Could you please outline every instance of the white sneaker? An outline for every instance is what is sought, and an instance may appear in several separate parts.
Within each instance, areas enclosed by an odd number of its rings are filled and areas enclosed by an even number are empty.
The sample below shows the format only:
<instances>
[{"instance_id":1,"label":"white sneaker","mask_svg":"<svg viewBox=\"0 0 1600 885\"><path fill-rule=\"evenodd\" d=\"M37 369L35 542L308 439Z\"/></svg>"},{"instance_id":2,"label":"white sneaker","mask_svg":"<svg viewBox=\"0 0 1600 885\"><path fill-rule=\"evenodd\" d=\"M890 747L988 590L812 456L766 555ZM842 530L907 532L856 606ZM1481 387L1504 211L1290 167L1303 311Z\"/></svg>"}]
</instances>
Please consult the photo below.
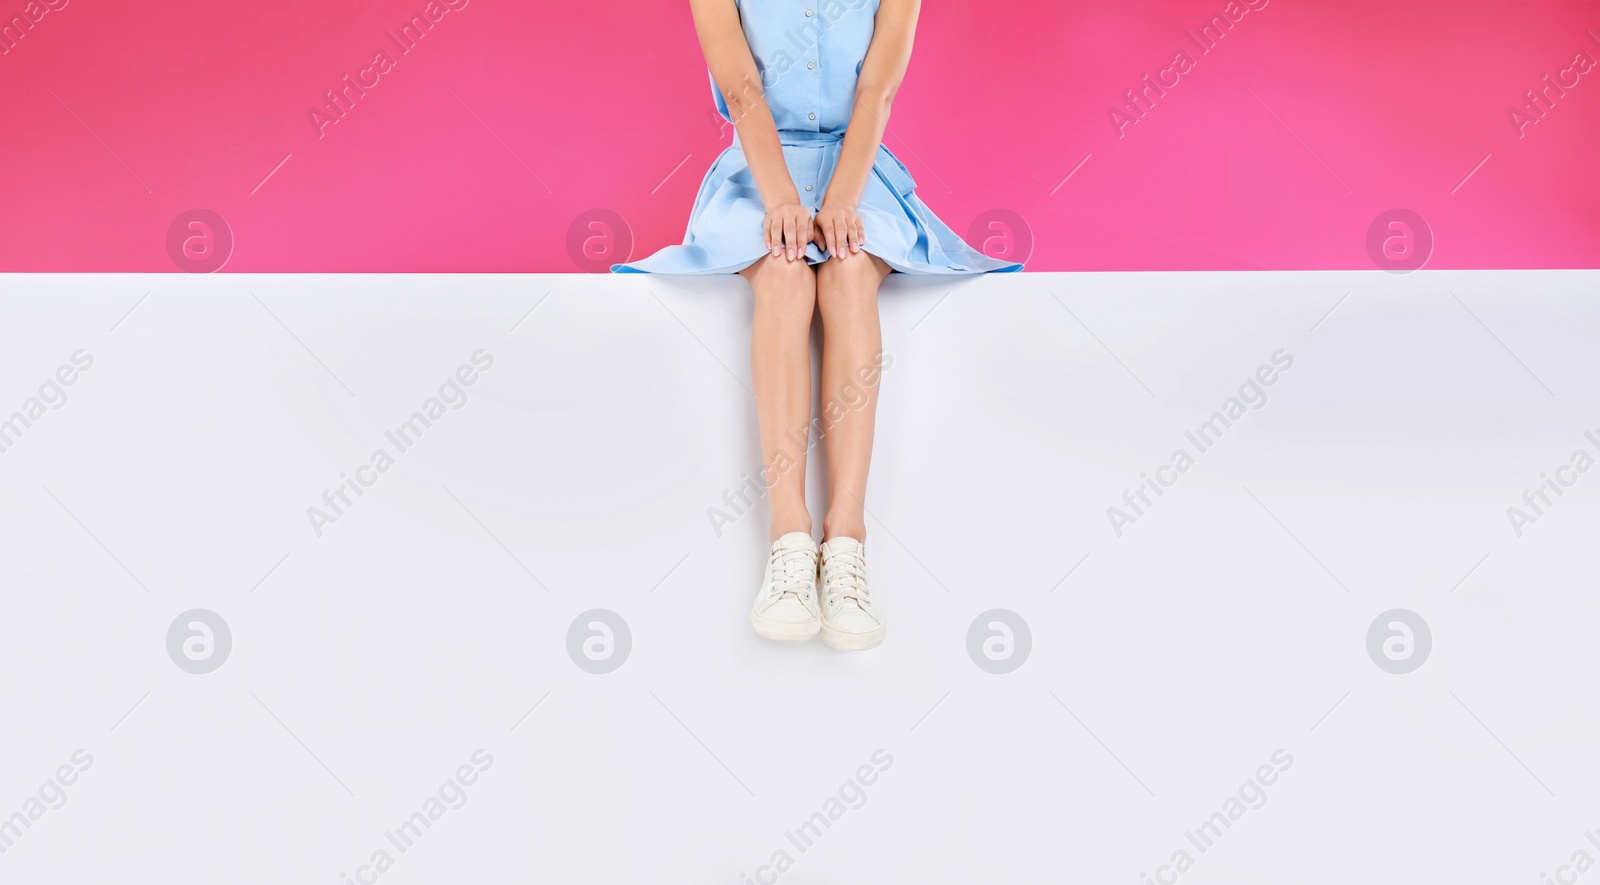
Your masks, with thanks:
<instances>
[{"instance_id":1,"label":"white sneaker","mask_svg":"<svg viewBox=\"0 0 1600 885\"><path fill-rule=\"evenodd\" d=\"M830 647L846 650L863 650L875 647L883 641L886 630L884 618L871 598L863 543L849 537L834 537L820 547L822 583L822 640Z\"/></svg>"},{"instance_id":2,"label":"white sneaker","mask_svg":"<svg viewBox=\"0 0 1600 885\"><path fill-rule=\"evenodd\" d=\"M808 533L794 532L781 536L773 545L762 585L752 605L751 622L757 634L769 639L784 641L806 641L816 636L821 625L817 593L818 546Z\"/></svg>"}]
</instances>

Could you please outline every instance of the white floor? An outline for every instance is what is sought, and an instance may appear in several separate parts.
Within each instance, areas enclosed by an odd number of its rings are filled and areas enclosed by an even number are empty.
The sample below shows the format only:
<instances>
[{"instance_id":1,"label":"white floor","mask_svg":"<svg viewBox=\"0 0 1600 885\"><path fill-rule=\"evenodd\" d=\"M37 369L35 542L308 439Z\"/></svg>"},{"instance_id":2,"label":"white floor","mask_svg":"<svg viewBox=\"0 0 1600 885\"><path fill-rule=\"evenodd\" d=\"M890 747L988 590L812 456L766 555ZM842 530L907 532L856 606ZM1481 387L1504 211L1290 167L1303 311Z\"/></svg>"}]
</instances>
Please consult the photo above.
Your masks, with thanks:
<instances>
[{"instance_id":1,"label":"white floor","mask_svg":"<svg viewBox=\"0 0 1600 885\"><path fill-rule=\"evenodd\" d=\"M883 648L860 655L763 643L746 626L747 604L764 557L764 516L733 514L723 496L757 466L748 360L749 298L742 281L594 277L0 276L0 420L41 395L60 404L0 440L0 819L0 878L12 883L852 882L1367 883L1572 881L1576 851L1600 860L1597 652L1600 472L1568 469L1576 451L1600 459L1600 273L1330 273L1030 275L949 281L891 279L882 300L888 357L870 497L869 551L891 630ZM389 436L477 354L474 384L404 452ZM1203 452L1189 437L1261 370L1266 394ZM322 498L381 450L387 469L336 515ZM1187 468L1136 513L1123 496L1182 450ZM1536 516L1522 497L1544 474L1574 482ZM968 654L1010 621L1010 654ZM580 652L608 630L613 673ZM1410 647L1369 654L1375 644L1410 621ZM211 650L182 646L210 620ZM1508 507L1537 517L1515 532Z\"/></svg>"}]
</instances>

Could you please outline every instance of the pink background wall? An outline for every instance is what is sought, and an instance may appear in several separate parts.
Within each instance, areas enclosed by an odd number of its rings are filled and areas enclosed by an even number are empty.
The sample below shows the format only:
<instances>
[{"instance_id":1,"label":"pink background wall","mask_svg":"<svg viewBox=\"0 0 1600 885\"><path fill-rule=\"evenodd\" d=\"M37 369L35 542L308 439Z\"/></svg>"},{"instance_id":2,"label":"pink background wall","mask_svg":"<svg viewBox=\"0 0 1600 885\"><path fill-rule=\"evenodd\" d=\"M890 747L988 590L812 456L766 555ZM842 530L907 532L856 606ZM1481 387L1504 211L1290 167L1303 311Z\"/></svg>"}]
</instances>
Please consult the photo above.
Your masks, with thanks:
<instances>
[{"instance_id":1,"label":"pink background wall","mask_svg":"<svg viewBox=\"0 0 1600 885\"><path fill-rule=\"evenodd\" d=\"M209 209L224 218L234 241L224 271L568 272L643 253L679 239L699 178L731 135L715 125L706 76L685 1L469 0L405 54L385 34L427 7L429 0L50 0L0 0L0 21L54 6L18 39L15 24L0 46L0 271L167 271L205 267L204 239L171 252L168 231L186 210ZM981 237L993 249L1027 250L1030 270L1372 269L1369 229L1386 209L1413 210L1432 231L1428 268L1600 267L1600 68L1579 74L1574 56L1600 59L1600 2L1352 2L1276 0L1249 14L1208 54L1185 35L1228 7L1228 1L928 0L887 142L917 177L922 197L961 233L992 209L1013 221ZM396 62L321 138L307 110L382 50ZM1119 135L1107 111L1185 50L1195 66ZM1547 76L1568 84L1520 134L1508 112ZM614 220L586 236L594 209Z\"/></svg>"}]
</instances>

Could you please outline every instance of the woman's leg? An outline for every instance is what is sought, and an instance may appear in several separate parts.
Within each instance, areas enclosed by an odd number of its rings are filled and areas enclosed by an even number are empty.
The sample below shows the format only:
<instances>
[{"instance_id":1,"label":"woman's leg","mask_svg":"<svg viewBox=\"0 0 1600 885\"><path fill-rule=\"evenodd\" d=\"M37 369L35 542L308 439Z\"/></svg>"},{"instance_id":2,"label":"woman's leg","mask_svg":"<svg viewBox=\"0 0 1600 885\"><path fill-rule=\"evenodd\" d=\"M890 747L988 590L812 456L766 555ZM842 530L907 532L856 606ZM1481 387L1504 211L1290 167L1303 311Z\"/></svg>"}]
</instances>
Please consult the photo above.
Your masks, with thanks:
<instances>
[{"instance_id":1,"label":"woman's leg","mask_svg":"<svg viewBox=\"0 0 1600 885\"><path fill-rule=\"evenodd\" d=\"M811 518L805 502L805 473L811 406L810 329L817 301L817 277L804 259L793 261L768 255L739 273L749 280L755 293L751 362L764 469L769 487L770 541L790 532L811 532Z\"/></svg>"},{"instance_id":2,"label":"woman's leg","mask_svg":"<svg viewBox=\"0 0 1600 885\"><path fill-rule=\"evenodd\" d=\"M823 418L829 467L830 500L823 528L824 540L839 536L865 541L864 498L872 447L882 354L881 332L877 299L879 284L891 270L882 260L864 251L842 259L832 258L817 267L817 301L823 324Z\"/></svg>"}]
</instances>

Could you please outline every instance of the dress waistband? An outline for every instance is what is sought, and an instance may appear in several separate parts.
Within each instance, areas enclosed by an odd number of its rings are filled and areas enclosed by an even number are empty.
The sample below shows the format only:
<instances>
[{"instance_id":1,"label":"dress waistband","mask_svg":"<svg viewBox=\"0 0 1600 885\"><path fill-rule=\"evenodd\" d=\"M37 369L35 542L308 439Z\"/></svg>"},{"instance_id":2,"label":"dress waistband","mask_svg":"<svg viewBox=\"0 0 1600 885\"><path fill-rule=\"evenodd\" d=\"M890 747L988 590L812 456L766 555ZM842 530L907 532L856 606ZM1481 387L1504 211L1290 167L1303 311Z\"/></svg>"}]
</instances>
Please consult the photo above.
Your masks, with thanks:
<instances>
[{"instance_id":1,"label":"dress waistband","mask_svg":"<svg viewBox=\"0 0 1600 885\"><path fill-rule=\"evenodd\" d=\"M778 130L781 145L786 147L805 146L823 146L841 143L845 132L822 132L806 130ZM735 131L733 142L733 147L741 147L740 139Z\"/></svg>"}]
</instances>

